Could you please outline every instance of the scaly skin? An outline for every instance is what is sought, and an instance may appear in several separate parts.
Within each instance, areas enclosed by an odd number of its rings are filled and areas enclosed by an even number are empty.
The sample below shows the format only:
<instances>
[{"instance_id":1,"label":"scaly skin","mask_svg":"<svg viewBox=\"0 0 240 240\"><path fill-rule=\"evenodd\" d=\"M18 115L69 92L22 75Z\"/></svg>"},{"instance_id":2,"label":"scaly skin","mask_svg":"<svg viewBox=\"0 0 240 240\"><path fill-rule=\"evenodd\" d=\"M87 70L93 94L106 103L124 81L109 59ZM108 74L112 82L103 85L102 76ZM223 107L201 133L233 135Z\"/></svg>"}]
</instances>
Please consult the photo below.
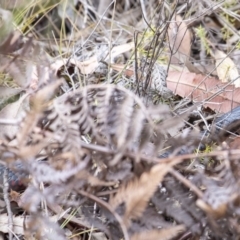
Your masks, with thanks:
<instances>
[{"instance_id":1,"label":"scaly skin","mask_svg":"<svg viewBox=\"0 0 240 240\"><path fill-rule=\"evenodd\" d=\"M24 170L24 166L20 163L16 163L13 167L17 170L16 171L10 170L8 170L8 175L9 187L14 190L22 190L24 187L24 180L28 179L28 174L22 170ZM240 120L240 106L239 106L217 118L214 123L212 124L216 126L217 130L214 134L218 135L220 133L219 128L224 129L231 124L235 122ZM0 184L4 183L3 182L3 178L4 170L7 168L2 164L0 164ZM170 152L167 152L160 156L163 158L168 157L169 153ZM185 150L183 148L183 155Z\"/></svg>"},{"instance_id":2,"label":"scaly skin","mask_svg":"<svg viewBox=\"0 0 240 240\"><path fill-rule=\"evenodd\" d=\"M24 187L24 180L28 178L28 174L26 172L22 171L22 165L20 164L18 164L15 166L16 170L17 171L15 171L8 169L8 173L7 177L9 185L9 188L16 191L22 190ZM6 168L7 167L2 164L0 164L0 184L3 185L3 178L4 172Z\"/></svg>"}]
</instances>

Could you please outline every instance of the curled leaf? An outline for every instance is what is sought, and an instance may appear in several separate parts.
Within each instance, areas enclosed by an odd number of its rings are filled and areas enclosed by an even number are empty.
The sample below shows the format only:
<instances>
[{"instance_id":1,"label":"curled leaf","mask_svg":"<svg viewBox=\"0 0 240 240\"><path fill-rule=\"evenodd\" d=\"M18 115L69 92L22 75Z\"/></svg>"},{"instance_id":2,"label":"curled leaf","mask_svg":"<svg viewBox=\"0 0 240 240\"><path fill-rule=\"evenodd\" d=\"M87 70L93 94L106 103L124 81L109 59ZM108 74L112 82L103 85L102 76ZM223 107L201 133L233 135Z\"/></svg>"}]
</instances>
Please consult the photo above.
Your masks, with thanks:
<instances>
[{"instance_id":1,"label":"curled leaf","mask_svg":"<svg viewBox=\"0 0 240 240\"><path fill-rule=\"evenodd\" d=\"M9 36L13 30L12 20L12 13L9 11L5 10L1 8L0 9L0 45L2 45L6 40Z\"/></svg>"},{"instance_id":2,"label":"curled leaf","mask_svg":"<svg viewBox=\"0 0 240 240\"><path fill-rule=\"evenodd\" d=\"M218 76L221 81L224 82L235 81L232 83L236 86L234 87L240 87L240 82L238 70L235 64L231 59L230 57L229 57L223 52L219 50L215 50L214 52L214 56L216 60L216 67Z\"/></svg>"},{"instance_id":3,"label":"curled leaf","mask_svg":"<svg viewBox=\"0 0 240 240\"><path fill-rule=\"evenodd\" d=\"M183 20L180 15L176 15L175 19L173 19L173 20L169 26L168 34L170 46L171 46L171 50L175 53L174 56L176 56L180 61L185 63L189 58L189 56L191 48L191 36L190 32L187 27L186 23Z\"/></svg>"}]
</instances>

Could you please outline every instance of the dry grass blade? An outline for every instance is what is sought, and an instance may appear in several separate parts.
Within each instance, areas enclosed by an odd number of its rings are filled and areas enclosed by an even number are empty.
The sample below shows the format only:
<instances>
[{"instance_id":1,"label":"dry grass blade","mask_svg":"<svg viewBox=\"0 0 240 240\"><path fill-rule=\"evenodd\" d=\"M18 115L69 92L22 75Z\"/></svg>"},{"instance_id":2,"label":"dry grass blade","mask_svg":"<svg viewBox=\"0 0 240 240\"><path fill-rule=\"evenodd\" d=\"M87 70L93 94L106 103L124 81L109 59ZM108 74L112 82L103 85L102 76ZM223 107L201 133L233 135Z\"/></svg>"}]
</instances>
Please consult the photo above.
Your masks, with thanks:
<instances>
[{"instance_id":1,"label":"dry grass blade","mask_svg":"<svg viewBox=\"0 0 240 240\"><path fill-rule=\"evenodd\" d=\"M170 240L176 237L185 230L185 227L183 225L180 225L176 226L160 230L155 230L147 231L140 233L134 234L131 238L130 240L147 240L145 239L152 240L160 240L158 239L165 240Z\"/></svg>"}]
</instances>

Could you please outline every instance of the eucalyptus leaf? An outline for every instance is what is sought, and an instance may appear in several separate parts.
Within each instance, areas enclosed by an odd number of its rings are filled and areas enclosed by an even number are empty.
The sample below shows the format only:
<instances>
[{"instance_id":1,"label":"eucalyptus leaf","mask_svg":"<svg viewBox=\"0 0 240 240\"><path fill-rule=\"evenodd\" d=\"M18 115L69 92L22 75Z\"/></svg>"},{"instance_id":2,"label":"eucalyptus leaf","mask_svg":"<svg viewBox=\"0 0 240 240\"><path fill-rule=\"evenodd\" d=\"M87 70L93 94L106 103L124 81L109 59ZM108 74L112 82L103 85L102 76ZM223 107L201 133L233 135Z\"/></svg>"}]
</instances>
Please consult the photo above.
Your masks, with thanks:
<instances>
[{"instance_id":1,"label":"eucalyptus leaf","mask_svg":"<svg viewBox=\"0 0 240 240\"><path fill-rule=\"evenodd\" d=\"M0 45L2 45L7 39L13 30L13 17L11 12L7 10L1 9L0 7Z\"/></svg>"},{"instance_id":2,"label":"eucalyptus leaf","mask_svg":"<svg viewBox=\"0 0 240 240\"><path fill-rule=\"evenodd\" d=\"M0 118L5 119L11 119L11 120L19 117L29 106L29 99L27 96L27 94L22 95L17 101L14 102L9 104L0 111ZM6 135L11 138L17 133L18 129L18 127L9 125L9 126L4 125L0 125L0 138L2 138Z\"/></svg>"},{"instance_id":3,"label":"eucalyptus leaf","mask_svg":"<svg viewBox=\"0 0 240 240\"><path fill-rule=\"evenodd\" d=\"M19 96L22 91L22 89L18 88L19 89L4 87L0 87L0 110L1 110L6 106L9 104L14 102L18 100L20 96Z\"/></svg>"},{"instance_id":4,"label":"eucalyptus leaf","mask_svg":"<svg viewBox=\"0 0 240 240\"><path fill-rule=\"evenodd\" d=\"M8 98L20 93L23 89L21 88L12 88L8 87L0 86L0 99L4 98Z\"/></svg>"}]
</instances>

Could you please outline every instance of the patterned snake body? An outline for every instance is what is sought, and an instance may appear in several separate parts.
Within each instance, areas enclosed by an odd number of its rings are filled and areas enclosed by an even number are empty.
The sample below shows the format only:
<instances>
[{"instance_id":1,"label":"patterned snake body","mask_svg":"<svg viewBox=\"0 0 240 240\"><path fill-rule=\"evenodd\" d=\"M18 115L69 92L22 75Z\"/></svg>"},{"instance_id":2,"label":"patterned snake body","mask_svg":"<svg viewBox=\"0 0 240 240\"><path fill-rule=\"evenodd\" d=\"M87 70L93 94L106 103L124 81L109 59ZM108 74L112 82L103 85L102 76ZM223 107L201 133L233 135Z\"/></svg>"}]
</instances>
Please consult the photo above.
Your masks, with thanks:
<instances>
[{"instance_id":1,"label":"patterned snake body","mask_svg":"<svg viewBox=\"0 0 240 240\"><path fill-rule=\"evenodd\" d=\"M16 170L13 170L7 169L7 177L9 185L9 188L18 191L18 190L22 190L24 187L24 180L28 179L28 175L27 173L23 171L23 166L20 164L15 164L14 169ZM233 124L240 120L240 106L239 106L230 111L222 115L219 117L213 122L213 126L215 127L216 131L215 130L216 135L218 135L220 131L220 129L225 129L232 124ZM6 166L2 164L0 164L0 184L3 184L3 179L4 171L6 170ZM170 154L164 154L160 157L162 158L166 157Z\"/></svg>"}]
</instances>

